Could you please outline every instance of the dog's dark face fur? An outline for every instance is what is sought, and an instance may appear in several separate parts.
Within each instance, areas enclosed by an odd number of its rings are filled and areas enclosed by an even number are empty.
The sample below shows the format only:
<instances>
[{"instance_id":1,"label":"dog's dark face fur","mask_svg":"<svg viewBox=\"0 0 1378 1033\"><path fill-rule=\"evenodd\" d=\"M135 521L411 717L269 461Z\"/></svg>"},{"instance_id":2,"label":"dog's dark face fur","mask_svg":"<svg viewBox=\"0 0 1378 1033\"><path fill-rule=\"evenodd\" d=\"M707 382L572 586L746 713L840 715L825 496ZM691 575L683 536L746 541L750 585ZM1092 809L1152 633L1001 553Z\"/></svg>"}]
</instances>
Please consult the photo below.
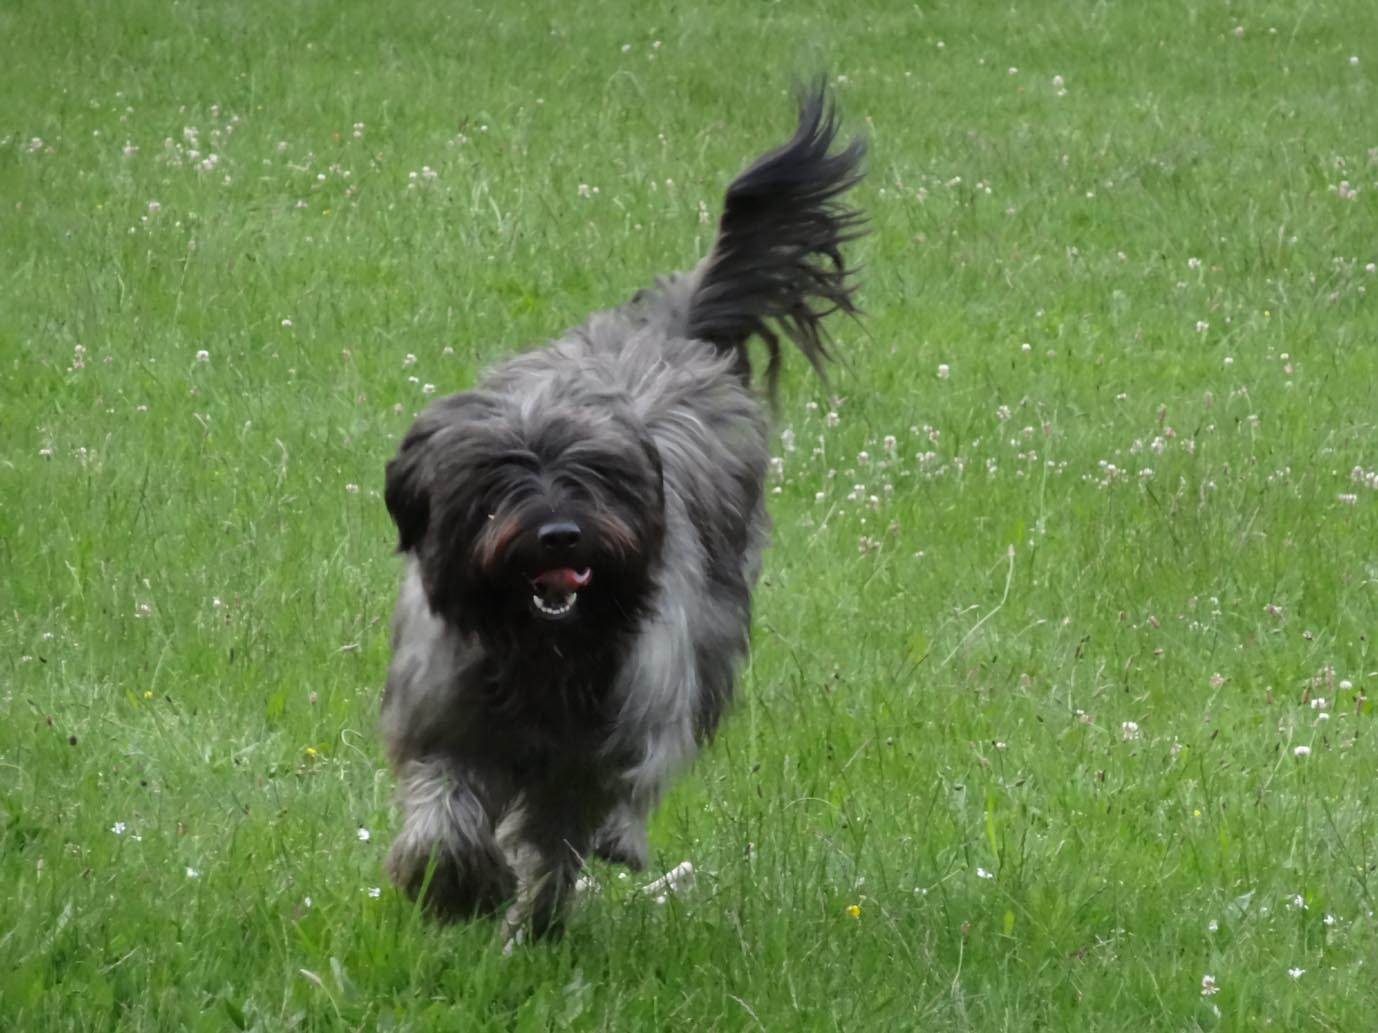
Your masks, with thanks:
<instances>
[{"instance_id":1,"label":"dog's dark face fur","mask_svg":"<svg viewBox=\"0 0 1378 1033\"><path fill-rule=\"evenodd\" d=\"M399 529L399 549L417 551L424 584L433 609L456 623L503 644L552 640L566 650L609 642L610 634L629 626L645 607L664 532L662 467L656 446L634 415L610 402L579 406L565 402L539 413L515 413L509 399L478 391L448 397L418 420L387 472L386 501Z\"/></svg>"}]
</instances>

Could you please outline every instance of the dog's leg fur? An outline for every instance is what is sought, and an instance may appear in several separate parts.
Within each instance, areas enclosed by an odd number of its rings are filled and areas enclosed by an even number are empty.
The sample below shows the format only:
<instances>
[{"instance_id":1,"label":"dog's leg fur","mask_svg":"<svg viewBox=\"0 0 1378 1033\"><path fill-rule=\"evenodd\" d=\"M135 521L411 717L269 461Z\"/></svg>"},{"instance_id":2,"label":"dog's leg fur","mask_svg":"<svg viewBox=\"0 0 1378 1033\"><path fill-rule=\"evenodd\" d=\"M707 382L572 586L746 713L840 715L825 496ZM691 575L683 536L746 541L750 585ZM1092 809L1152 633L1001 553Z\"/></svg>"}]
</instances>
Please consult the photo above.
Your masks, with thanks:
<instances>
[{"instance_id":1,"label":"dog's leg fur","mask_svg":"<svg viewBox=\"0 0 1378 1033\"><path fill-rule=\"evenodd\" d=\"M504 817L498 836L517 877L516 899L505 915L504 940L509 943L521 940L526 934L538 938L559 932L592 839L585 801L565 791L525 793L518 805Z\"/></svg>"},{"instance_id":2,"label":"dog's leg fur","mask_svg":"<svg viewBox=\"0 0 1378 1033\"><path fill-rule=\"evenodd\" d=\"M599 830L594 843L594 851L597 856L608 862L622 865L634 871L644 871L649 859L649 848L646 824L650 812L654 805L653 799L628 800L616 806Z\"/></svg>"},{"instance_id":3,"label":"dog's leg fur","mask_svg":"<svg viewBox=\"0 0 1378 1033\"><path fill-rule=\"evenodd\" d=\"M438 759L408 761L400 775L403 825L388 854L387 867L392 880L413 899L426 889L424 906L439 917L456 920L494 912L513 895L517 881L496 841L489 811L469 781L454 767Z\"/></svg>"}]
</instances>

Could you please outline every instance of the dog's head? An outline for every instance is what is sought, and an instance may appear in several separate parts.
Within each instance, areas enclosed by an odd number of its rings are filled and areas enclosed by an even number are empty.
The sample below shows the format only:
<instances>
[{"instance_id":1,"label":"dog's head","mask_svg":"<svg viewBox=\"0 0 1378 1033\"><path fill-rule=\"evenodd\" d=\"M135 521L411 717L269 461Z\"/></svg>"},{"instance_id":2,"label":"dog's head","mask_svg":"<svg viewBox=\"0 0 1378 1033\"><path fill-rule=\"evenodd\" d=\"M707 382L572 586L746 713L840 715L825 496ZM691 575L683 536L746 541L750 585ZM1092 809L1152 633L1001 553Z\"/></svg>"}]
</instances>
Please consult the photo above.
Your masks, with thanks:
<instances>
[{"instance_id":1,"label":"dog's head","mask_svg":"<svg viewBox=\"0 0 1378 1033\"><path fill-rule=\"evenodd\" d=\"M572 646L629 623L645 606L663 534L664 506L662 471L657 449L635 417L607 400L516 399L505 395L473 390L438 400L418 417L387 469L385 499L399 533L399 551L416 553L432 610L464 628L525 639L533 635L557 638Z\"/></svg>"}]
</instances>

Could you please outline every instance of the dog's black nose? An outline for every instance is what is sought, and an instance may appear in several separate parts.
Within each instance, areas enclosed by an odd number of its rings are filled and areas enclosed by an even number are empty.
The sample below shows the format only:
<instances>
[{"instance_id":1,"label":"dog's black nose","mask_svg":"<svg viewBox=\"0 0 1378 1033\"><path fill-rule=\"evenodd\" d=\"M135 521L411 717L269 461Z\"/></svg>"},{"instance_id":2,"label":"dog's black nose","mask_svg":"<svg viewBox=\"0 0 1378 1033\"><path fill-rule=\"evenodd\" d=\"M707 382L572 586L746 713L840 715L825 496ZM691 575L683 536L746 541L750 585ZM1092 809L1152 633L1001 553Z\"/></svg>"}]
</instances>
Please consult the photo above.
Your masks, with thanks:
<instances>
[{"instance_id":1,"label":"dog's black nose","mask_svg":"<svg viewBox=\"0 0 1378 1033\"><path fill-rule=\"evenodd\" d=\"M579 526L571 521L555 521L542 525L537 532L538 543L547 551L566 550L571 549L578 544L581 534Z\"/></svg>"}]
</instances>

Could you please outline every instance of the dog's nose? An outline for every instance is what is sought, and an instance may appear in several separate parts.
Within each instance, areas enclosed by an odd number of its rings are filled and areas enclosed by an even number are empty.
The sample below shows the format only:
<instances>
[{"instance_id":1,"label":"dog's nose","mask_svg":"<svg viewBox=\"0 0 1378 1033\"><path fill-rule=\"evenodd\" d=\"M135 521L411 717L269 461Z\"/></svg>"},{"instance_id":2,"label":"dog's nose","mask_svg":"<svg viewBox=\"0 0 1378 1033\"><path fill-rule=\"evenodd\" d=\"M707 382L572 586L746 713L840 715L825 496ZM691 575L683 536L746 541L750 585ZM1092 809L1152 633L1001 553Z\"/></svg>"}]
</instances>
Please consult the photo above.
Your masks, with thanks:
<instances>
[{"instance_id":1,"label":"dog's nose","mask_svg":"<svg viewBox=\"0 0 1378 1033\"><path fill-rule=\"evenodd\" d=\"M581 534L579 526L571 521L555 521L542 525L537 532L538 543L547 551L566 550L571 549L578 544Z\"/></svg>"}]
</instances>

